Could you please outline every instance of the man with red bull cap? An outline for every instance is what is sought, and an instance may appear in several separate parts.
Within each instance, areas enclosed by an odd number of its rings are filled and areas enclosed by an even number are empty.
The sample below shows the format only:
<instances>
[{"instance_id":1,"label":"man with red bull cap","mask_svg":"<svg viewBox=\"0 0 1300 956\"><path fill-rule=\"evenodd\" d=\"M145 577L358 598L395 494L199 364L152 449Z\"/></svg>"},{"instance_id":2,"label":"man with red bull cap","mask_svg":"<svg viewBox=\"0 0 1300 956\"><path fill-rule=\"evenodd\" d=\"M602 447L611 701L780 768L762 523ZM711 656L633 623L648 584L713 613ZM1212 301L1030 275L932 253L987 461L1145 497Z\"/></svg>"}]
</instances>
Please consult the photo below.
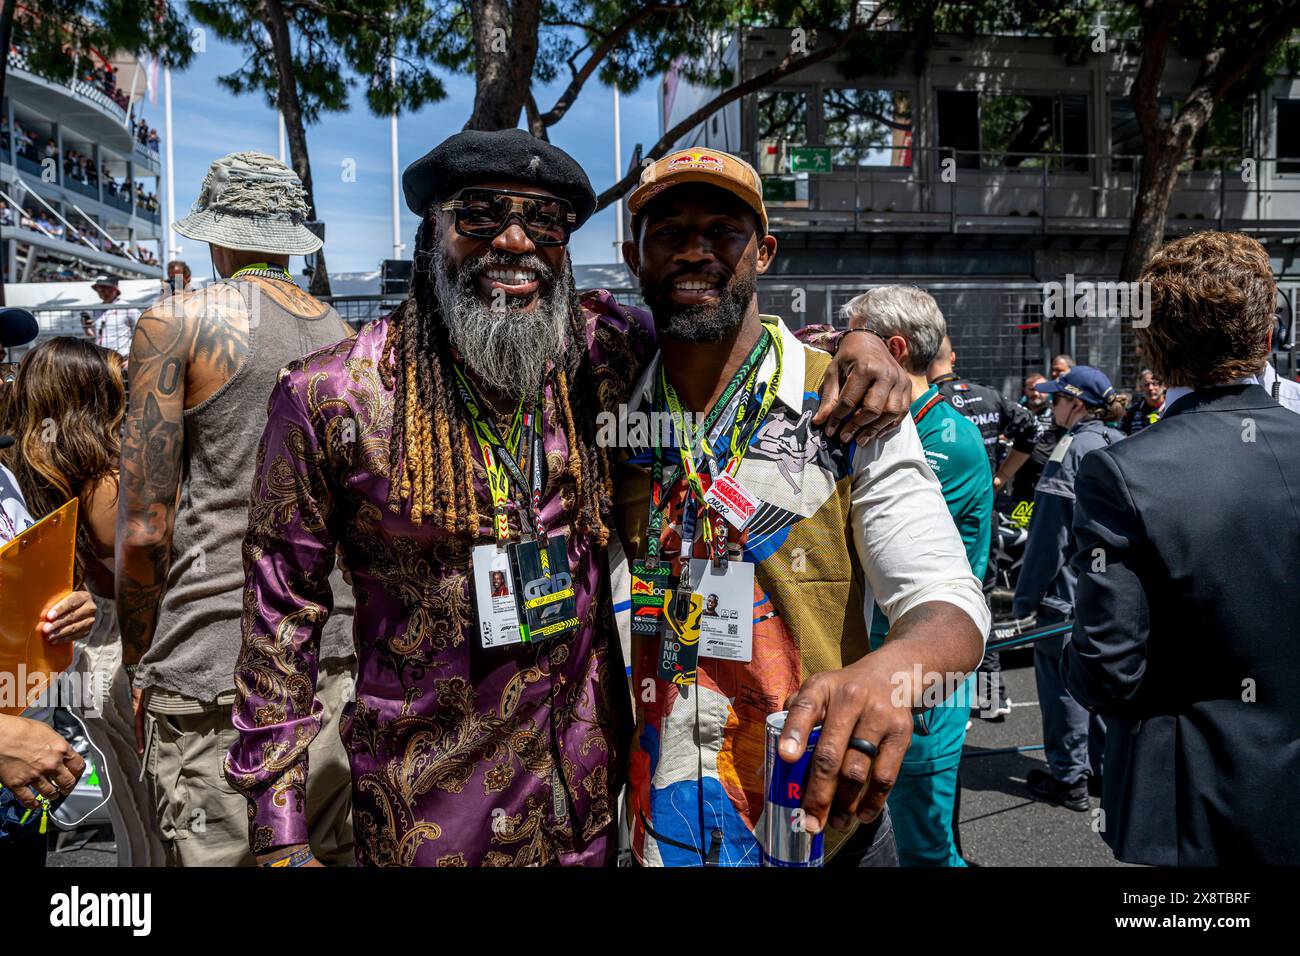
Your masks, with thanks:
<instances>
[{"instance_id":1,"label":"man with red bull cap","mask_svg":"<svg viewBox=\"0 0 1300 956\"><path fill-rule=\"evenodd\" d=\"M770 268L776 255L756 171L741 159L718 151L685 150L650 165L629 200L634 238L622 250L654 318L660 352L632 390L630 413L669 414L672 434L631 441L615 464L618 549L611 545L612 583L637 711L627 801L632 853L645 866L757 866L762 860L799 864L759 837L774 810L766 802L767 718L788 709L773 758L793 765L811 751L811 771L789 822L802 834L824 834L825 854L837 867L898 864L886 802L912 735L913 713L926 675L967 677L981 658L988 610L910 415L896 427L858 445L851 429L820 431L812 423L828 378L828 356L803 345L779 318L760 314L756 278ZM876 605L892 624L883 646L870 651L869 635ZM661 600L646 601L647 585Z\"/></svg>"}]
</instances>

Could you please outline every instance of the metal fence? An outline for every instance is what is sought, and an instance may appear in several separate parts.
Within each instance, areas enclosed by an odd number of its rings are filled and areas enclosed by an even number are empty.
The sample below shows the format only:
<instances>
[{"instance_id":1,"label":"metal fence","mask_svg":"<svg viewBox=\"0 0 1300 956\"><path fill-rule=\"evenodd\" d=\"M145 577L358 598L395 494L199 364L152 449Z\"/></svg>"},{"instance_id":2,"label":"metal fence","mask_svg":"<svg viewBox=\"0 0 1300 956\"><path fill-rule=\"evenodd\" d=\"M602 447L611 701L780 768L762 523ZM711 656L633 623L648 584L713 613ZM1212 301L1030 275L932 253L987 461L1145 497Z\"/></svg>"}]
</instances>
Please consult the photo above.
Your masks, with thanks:
<instances>
[{"instance_id":1,"label":"metal fence","mask_svg":"<svg viewBox=\"0 0 1300 956\"><path fill-rule=\"evenodd\" d=\"M788 171L789 149L783 144L774 169L761 150L747 152L771 183L786 182L796 194L767 200L770 222L777 229L861 232L893 231L966 233L1125 234L1131 229L1134 205L1139 194L1140 155L1119 153L1019 153L959 150L948 147L882 147L865 149L851 145L825 144L836 160L831 170L798 176ZM1172 233L1208 227L1263 233L1294 232L1300 212L1299 158L1268 156L1193 156L1180 166L1168 213L1167 229Z\"/></svg>"}]
</instances>

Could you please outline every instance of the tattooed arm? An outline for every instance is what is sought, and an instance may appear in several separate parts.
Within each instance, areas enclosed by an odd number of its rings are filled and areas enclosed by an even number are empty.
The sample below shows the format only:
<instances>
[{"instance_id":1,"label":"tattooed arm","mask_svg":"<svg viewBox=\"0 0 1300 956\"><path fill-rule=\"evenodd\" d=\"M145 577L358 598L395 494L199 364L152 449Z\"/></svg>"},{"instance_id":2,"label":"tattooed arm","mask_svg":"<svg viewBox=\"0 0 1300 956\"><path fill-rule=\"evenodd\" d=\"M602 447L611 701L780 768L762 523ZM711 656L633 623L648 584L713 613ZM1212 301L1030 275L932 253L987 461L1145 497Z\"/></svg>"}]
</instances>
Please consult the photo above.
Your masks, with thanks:
<instances>
[{"instance_id":1,"label":"tattooed arm","mask_svg":"<svg viewBox=\"0 0 1300 956\"><path fill-rule=\"evenodd\" d=\"M115 565L117 614L123 641L123 664L136 665L150 645L168 569L183 458L183 416L188 362L194 337L195 319L184 310L161 305L144 313L138 324L130 352L131 385L122 446Z\"/></svg>"},{"instance_id":2,"label":"tattooed arm","mask_svg":"<svg viewBox=\"0 0 1300 956\"><path fill-rule=\"evenodd\" d=\"M183 418L187 382L198 318L173 297L145 312L135 327L129 361L131 384L123 431L114 568L117 614L123 645L123 665L133 669L150 647L171 558L171 549L183 462ZM133 686L132 697L137 753L144 753L144 712L142 690Z\"/></svg>"}]
</instances>

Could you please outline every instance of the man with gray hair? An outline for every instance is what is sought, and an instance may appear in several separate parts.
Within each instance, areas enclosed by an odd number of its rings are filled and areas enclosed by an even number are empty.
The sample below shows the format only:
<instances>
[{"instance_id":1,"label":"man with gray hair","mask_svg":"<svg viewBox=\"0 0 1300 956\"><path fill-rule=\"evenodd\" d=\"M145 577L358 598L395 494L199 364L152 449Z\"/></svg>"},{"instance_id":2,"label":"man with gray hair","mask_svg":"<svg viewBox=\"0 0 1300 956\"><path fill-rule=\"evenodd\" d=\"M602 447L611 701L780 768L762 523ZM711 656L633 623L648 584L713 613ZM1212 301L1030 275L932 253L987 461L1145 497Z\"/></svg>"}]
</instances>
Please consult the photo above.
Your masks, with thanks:
<instances>
[{"instance_id":1,"label":"man with gray hair","mask_svg":"<svg viewBox=\"0 0 1300 956\"><path fill-rule=\"evenodd\" d=\"M209 245L217 283L162 299L139 319L130 351L132 384L123 445L116 564L117 605L126 669L133 676L137 735L164 848L172 865L252 865L245 800L222 778L222 756L237 737L232 720L244 582L241 548L249 516L249 493L269 396L284 365L349 336L350 330L334 309L301 291L287 270L291 256L313 253L322 243L303 223L309 214L301 181L289 168L262 153L239 151L212 163L191 214L173 224L178 233ZM312 784L301 797L318 855L344 864L353 861L349 773L337 726L352 670L352 596L336 575L326 584L324 601L333 600L318 668L316 716L332 727L311 745Z\"/></svg>"},{"instance_id":2,"label":"man with gray hair","mask_svg":"<svg viewBox=\"0 0 1300 956\"><path fill-rule=\"evenodd\" d=\"M927 382L926 371L947 343L945 319L933 297L920 288L899 285L877 287L852 299L840 311L849 328L866 330L880 336L911 379L913 399L910 410L928 465L938 478L946 504L960 534L971 570L978 579L984 576L989 558L993 499L992 478L979 428L943 399L938 387ZM905 866L966 866L955 844L957 772L974 695L975 675L970 676L938 705L913 718L917 725L888 801L901 863ZM880 612L873 614L870 640L872 651L883 645L892 623Z\"/></svg>"}]
</instances>

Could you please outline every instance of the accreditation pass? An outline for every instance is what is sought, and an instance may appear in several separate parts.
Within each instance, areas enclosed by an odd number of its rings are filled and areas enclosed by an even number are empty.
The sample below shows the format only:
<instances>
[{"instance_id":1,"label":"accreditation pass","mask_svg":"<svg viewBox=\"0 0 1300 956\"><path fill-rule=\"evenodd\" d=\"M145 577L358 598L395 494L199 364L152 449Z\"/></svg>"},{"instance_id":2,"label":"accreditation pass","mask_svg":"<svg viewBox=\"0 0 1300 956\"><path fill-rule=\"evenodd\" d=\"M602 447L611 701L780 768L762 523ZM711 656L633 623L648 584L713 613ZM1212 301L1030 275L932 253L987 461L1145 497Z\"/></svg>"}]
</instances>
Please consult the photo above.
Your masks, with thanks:
<instances>
[{"instance_id":1,"label":"accreditation pass","mask_svg":"<svg viewBox=\"0 0 1300 956\"><path fill-rule=\"evenodd\" d=\"M702 607L698 656L747 663L752 659L754 603L754 564L741 560L728 560L725 569L715 569L710 559L692 559L690 573L695 592L701 595Z\"/></svg>"},{"instance_id":2,"label":"accreditation pass","mask_svg":"<svg viewBox=\"0 0 1300 956\"><path fill-rule=\"evenodd\" d=\"M515 590L516 586L510 565L508 552L499 548L494 543L474 547L472 554L472 566L481 642L484 649L522 642L519 625L518 606Z\"/></svg>"}]
</instances>

